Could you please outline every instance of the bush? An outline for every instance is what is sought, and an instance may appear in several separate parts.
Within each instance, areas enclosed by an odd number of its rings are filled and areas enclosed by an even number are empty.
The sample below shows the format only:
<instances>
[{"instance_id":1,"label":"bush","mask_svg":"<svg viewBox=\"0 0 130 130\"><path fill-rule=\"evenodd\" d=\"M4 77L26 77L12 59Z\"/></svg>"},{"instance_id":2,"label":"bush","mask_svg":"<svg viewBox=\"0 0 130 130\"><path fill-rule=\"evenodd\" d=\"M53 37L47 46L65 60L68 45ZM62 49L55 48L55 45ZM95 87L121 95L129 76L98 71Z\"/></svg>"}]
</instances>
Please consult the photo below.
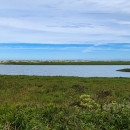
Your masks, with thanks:
<instances>
[{"instance_id":1,"label":"bush","mask_svg":"<svg viewBox=\"0 0 130 130\"><path fill-rule=\"evenodd\" d=\"M89 95L84 94L80 96L80 106L57 106L54 104L50 104L46 106L42 107L39 107L35 105L10 105L6 104L0 106L0 130L75 130L125 130L129 130L130 128L130 105L129 103L125 101L121 104L118 104L118 103L114 101L111 103L106 105L104 104L102 109L101 111L100 104L96 103Z\"/></svg>"}]
</instances>

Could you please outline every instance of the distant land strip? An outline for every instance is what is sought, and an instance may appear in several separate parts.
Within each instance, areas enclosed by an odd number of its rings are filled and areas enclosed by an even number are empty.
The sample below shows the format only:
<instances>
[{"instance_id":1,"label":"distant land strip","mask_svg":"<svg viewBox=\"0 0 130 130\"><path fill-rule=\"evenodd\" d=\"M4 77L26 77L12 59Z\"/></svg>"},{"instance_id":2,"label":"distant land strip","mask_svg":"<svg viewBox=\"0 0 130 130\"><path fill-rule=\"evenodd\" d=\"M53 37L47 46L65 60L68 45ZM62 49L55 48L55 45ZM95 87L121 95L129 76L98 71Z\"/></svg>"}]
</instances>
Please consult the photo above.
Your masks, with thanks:
<instances>
[{"instance_id":1,"label":"distant land strip","mask_svg":"<svg viewBox=\"0 0 130 130\"><path fill-rule=\"evenodd\" d=\"M130 72L130 68L127 68L118 70L116 71L126 72Z\"/></svg>"},{"instance_id":2,"label":"distant land strip","mask_svg":"<svg viewBox=\"0 0 130 130\"><path fill-rule=\"evenodd\" d=\"M2 60L4 61L0 61L0 64L11 65L130 65L130 61L97 61L81 60L48 60L44 61L40 60Z\"/></svg>"}]
</instances>

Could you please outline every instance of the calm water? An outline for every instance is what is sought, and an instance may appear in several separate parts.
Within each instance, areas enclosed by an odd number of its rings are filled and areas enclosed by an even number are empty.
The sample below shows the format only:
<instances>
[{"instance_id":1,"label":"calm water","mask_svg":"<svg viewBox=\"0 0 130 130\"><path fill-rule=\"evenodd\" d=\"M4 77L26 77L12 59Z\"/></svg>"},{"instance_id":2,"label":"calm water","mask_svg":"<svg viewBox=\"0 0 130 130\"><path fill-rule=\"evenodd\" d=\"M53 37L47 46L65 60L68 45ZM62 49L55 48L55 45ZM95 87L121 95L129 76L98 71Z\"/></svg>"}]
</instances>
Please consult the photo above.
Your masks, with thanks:
<instances>
[{"instance_id":1,"label":"calm water","mask_svg":"<svg viewBox=\"0 0 130 130\"><path fill-rule=\"evenodd\" d=\"M0 74L13 75L30 75L47 76L70 76L87 77L130 77L130 73L128 72L120 72L115 70L126 68L130 68L130 65L0 65Z\"/></svg>"}]
</instances>

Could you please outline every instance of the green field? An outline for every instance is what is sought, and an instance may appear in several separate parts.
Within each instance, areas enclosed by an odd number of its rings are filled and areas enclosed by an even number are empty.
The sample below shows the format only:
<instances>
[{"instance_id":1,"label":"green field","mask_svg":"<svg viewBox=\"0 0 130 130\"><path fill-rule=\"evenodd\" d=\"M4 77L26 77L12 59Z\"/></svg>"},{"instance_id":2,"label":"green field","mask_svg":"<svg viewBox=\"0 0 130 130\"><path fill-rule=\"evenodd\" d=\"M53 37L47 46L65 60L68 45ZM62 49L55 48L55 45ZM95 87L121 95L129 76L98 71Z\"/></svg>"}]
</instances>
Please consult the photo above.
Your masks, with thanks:
<instances>
[{"instance_id":1,"label":"green field","mask_svg":"<svg viewBox=\"0 0 130 130\"><path fill-rule=\"evenodd\" d=\"M91 78L71 77L67 77L57 76L53 77L45 76L14 76L0 75L0 126L0 130L15 130L13 129L22 130L129 130L130 128L130 90L130 78Z\"/></svg>"}]
</instances>

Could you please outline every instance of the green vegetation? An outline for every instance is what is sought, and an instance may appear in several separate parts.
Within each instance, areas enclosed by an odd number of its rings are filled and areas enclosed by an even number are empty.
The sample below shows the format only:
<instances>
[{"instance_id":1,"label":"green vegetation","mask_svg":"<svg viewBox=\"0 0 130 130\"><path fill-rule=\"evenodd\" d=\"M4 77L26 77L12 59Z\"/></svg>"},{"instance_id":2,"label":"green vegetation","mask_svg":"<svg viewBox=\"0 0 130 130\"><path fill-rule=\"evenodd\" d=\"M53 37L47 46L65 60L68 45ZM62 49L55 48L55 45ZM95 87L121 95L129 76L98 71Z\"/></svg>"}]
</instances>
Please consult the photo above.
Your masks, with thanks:
<instances>
[{"instance_id":1,"label":"green vegetation","mask_svg":"<svg viewBox=\"0 0 130 130\"><path fill-rule=\"evenodd\" d=\"M127 68L118 70L117 71L127 72L130 72L130 68Z\"/></svg>"},{"instance_id":2,"label":"green vegetation","mask_svg":"<svg viewBox=\"0 0 130 130\"><path fill-rule=\"evenodd\" d=\"M66 77L58 76L54 77L44 76L14 76L0 75L0 126L0 130L129 130L130 128L130 91L130 78L92 78L70 77Z\"/></svg>"},{"instance_id":3,"label":"green vegetation","mask_svg":"<svg viewBox=\"0 0 130 130\"><path fill-rule=\"evenodd\" d=\"M71 60L73 61L4 61L0 63L1 64L5 64L20 65L130 65L130 61L75 61Z\"/></svg>"}]
</instances>

